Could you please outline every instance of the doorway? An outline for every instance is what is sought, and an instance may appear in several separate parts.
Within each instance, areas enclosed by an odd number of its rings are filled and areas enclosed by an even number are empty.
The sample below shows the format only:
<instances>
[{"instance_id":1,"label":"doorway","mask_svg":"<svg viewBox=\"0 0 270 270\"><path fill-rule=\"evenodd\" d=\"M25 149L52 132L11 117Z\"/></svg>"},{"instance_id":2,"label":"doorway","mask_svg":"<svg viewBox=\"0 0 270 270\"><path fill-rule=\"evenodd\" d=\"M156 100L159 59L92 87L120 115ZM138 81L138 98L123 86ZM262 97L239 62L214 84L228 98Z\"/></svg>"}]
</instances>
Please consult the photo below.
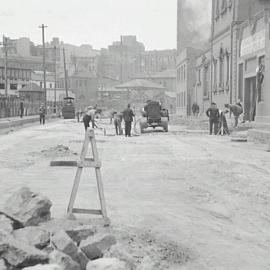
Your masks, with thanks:
<instances>
[{"instance_id":1,"label":"doorway","mask_svg":"<svg viewBox=\"0 0 270 270\"><path fill-rule=\"evenodd\" d=\"M244 117L246 121L253 121L255 120L256 112L256 77L253 77L245 79L245 84L244 103Z\"/></svg>"}]
</instances>

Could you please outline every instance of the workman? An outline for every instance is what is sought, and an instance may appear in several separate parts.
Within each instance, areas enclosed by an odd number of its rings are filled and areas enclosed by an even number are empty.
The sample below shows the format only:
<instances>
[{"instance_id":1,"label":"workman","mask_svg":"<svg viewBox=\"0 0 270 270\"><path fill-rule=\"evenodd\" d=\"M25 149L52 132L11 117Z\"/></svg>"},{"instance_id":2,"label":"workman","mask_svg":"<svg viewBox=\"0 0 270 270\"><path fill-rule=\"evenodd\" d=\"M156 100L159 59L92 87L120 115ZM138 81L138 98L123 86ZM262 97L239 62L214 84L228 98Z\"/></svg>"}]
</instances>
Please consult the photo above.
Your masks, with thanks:
<instances>
[{"instance_id":1,"label":"workman","mask_svg":"<svg viewBox=\"0 0 270 270\"><path fill-rule=\"evenodd\" d=\"M206 112L206 114L209 118L209 123L210 135L212 135L213 127L214 125L214 133L216 136L218 131L219 115L219 111L217 107L216 103L212 102L211 105Z\"/></svg>"}]
</instances>

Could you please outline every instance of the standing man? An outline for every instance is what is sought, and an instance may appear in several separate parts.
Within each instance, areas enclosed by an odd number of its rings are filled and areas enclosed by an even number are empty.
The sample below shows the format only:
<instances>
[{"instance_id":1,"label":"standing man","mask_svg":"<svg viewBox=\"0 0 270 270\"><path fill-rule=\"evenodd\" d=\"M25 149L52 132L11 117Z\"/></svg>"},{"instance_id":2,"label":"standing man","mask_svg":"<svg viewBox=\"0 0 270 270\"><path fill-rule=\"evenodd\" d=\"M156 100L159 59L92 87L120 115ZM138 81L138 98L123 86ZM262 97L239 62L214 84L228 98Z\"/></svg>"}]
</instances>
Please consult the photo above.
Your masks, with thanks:
<instances>
[{"instance_id":1,"label":"standing man","mask_svg":"<svg viewBox=\"0 0 270 270\"><path fill-rule=\"evenodd\" d=\"M210 135L212 135L213 127L214 125L214 133L216 136L218 131L219 115L219 111L217 107L216 103L212 102L210 107L206 112L206 114L209 118L209 123Z\"/></svg>"},{"instance_id":2,"label":"standing man","mask_svg":"<svg viewBox=\"0 0 270 270\"><path fill-rule=\"evenodd\" d=\"M131 108L130 104L128 104L126 109L123 112L123 118L125 122L125 136L131 137L131 125L133 121L133 117L135 116Z\"/></svg>"},{"instance_id":3,"label":"standing man","mask_svg":"<svg viewBox=\"0 0 270 270\"><path fill-rule=\"evenodd\" d=\"M123 117L121 113L119 113L115 112L114 115L114 124L116 132L116 135L122 135L123 133L121 125L122 119Z\"/></svg>"},{"instance_id":4,"label":"standing man","mask_svg":"<svg viewBox=\"0 0 270 270\"><path fill-rule=\"evenodd\" d=\"M40 124L43 124L44 126L45 122L45 108L43 104L42 103L39 109L40 120Z\"/></svg>"},{"instance_id":5,"label":"standing man","mask_svg":"<svg viewBox=\"0 0 270 270\"><path fill-rule=\"evenodd\" d=\"M91 118L90 122L91 121L92 128L94 129L94 128L98 126L95 124L96 111L95 107L93 108L92 106L89 112Z\"/></svg>"},{"instance_id":6,"label":"standing man","mask_svg":"<svg viewBox=\"0 0 270 270\"><path fill-rule=\"evenodd\" d=\"M20 118L23 118L24 112L24 106L23 99L21 99L20 102Z\"/></svg>"},{"instance_id":7,"label":"standing man","mask_svg":"<svg viewBox=\"0 0 270 270\"><path fill-rule=\"evenodd\" d=\"M235 120L234 127L235 129L238 125L238 121L239 117L243 112L243 109L241 105L237 104L233 105L235 104L225 104L225 108L229 109L230 111L233 115Z\"/></svg>"}]
</instances>

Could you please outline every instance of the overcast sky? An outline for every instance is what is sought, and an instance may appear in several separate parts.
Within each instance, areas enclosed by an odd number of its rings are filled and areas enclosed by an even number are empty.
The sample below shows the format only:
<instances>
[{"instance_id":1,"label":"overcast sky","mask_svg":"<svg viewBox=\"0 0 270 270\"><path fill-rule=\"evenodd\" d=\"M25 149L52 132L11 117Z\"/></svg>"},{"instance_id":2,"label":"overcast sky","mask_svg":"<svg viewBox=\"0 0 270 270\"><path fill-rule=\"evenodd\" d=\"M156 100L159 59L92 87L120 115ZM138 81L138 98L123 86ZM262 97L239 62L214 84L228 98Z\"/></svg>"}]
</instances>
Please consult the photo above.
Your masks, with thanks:
<instances>
[{"instance_id":1,"label":"overcast sky","mask_svg":"<svg viewBox=\"0 0 270 270\"><path fill-rule=\"evenodd\" d=\"M139 41L143 42L147 49L163 49L176 47L177 0L9 0L5 1L3 0L1 4L0 15L0 35L4 34L13 38L24 37L28 37L36 43L41 43L41 30L37 27L43 23L49 27L46 30L46 40L50 40L53 37L58 37L66 43L70 43L78 45L83 44L91 44L94 48L99 49L102 47L106 47L114 41L120 39L120 35L136 35Z\"/></svg>"}]
</instances>

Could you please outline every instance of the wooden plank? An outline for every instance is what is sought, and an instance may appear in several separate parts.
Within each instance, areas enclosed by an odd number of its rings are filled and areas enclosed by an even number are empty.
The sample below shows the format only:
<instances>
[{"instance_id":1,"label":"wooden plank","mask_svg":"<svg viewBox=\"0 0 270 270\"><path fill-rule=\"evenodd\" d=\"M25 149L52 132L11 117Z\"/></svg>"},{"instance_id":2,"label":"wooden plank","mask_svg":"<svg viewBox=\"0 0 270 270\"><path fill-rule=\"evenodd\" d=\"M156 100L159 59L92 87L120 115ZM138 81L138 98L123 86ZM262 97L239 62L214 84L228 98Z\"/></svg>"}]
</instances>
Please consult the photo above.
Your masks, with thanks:
<instances>
[{"instance_id":1,"label":"wooden plank","mask_svg":"<svg viewBox=\"0 0 270 270\"><path fill-rule=\"evenodd\" d=\"M51 161L50 164L50 166L54 167L56 166L60 166L73 167L77 167L78 163L77 165L77 161Z\"/></svg>"},{"instance_id":2,"label":"wooden plank","mask_svg":"<svg viewBox=\"0 0 270 270\"><path fill-rule=\"evenodd\" d=\"M70 214L72 213L72 208L73 210L74 205L78 190L79 185L82 172L83 168L79 167L78 166L77 170L73 186L71 194L70 199L68 206L67 213ZM83 145L80 157L80 161L84 160L86 156L88 148L89 143L89 139L87 133L87 131L85 135L85 140Z\"/></svg>"},{"instance_id":3,"label":"wooden plank","mask_svg":"<svg viewBox=\"0 0 270 270\"><path fill-rule=\"evenodd\" d=\"M72 211L72 213L83 214L87 214L98 215L102 215L102 211L100 210L89 209L85 209L73 208Z\"/></svg>"},{"instance_id":4,"label":"wooden plank","mask_svg":"<svg viewBox=\"0 0 270 270\"><path fill-rule=\"evenodd\" d=\"M97 183L100 202L102 214L104 218L107 218L107 214L106 207L103 185L101 176L101 172L100 168L95 168L96 178ZM99 159L96 143L95 135L93 130L91 131L90 132L90 136L91 134L90 140L92 151L92 152L94 159L98 161Z\"/></svg>"}]
</instances>

